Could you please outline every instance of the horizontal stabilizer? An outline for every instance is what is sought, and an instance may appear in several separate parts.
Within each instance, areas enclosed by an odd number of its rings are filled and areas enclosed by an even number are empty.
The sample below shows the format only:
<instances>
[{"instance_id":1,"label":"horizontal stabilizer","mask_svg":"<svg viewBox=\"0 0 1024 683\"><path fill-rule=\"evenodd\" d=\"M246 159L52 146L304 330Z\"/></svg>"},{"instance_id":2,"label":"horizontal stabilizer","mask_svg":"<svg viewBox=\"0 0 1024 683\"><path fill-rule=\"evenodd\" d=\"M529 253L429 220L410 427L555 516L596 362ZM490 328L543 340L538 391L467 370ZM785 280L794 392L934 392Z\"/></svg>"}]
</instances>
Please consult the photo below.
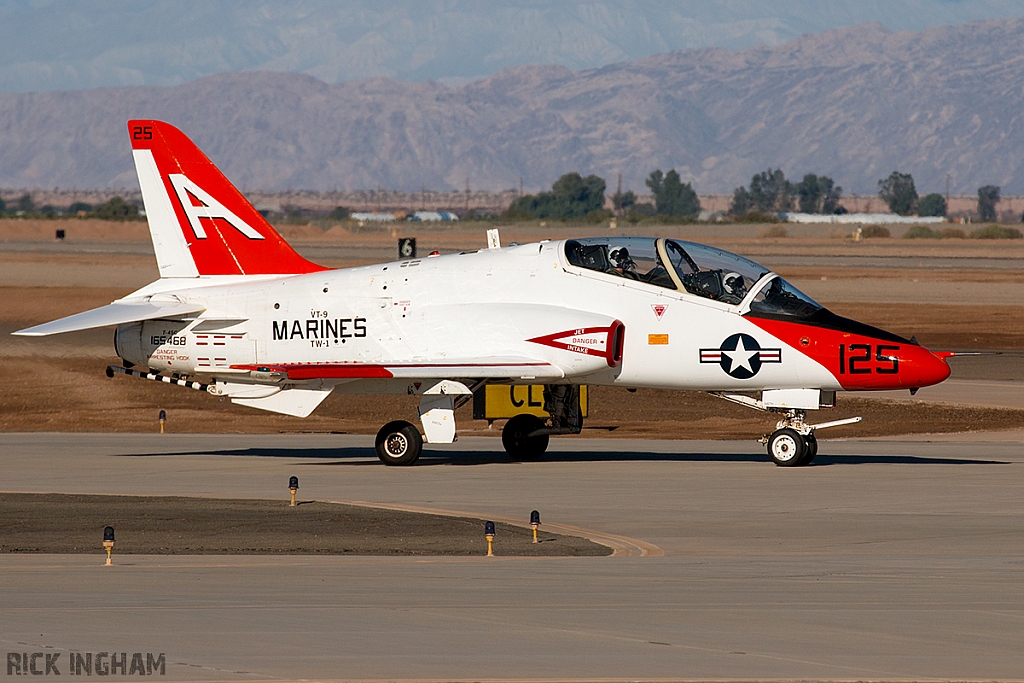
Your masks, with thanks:
<instances>
[{"instance_id":1,"label":"horizontal stabilizer","mask_svg":"<svg viewBox=\"0 0 1024 683\"><path fill-rule=\"evenodd\" d=\"M132 322L163 318L174 318L202 312L205 307L194 304L163 302L158 303L141 302L137 303L114 303L43 324L11 333L20 336L42 336L109 326Z\"/></svg>"}]
</instances>

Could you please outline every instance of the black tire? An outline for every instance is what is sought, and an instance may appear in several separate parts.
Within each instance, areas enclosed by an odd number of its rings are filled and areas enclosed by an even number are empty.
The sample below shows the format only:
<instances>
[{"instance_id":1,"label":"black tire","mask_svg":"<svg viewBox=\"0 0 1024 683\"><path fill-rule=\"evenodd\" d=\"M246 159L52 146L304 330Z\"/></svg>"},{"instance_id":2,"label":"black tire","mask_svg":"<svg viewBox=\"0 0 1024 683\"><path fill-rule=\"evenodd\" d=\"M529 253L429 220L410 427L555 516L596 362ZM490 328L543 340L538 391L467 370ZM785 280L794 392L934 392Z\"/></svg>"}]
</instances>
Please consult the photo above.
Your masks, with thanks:
<instances>
[{"instance_id":1,"label":"black tire","mask_svg":"<svg viewBox=\"0 0 1024 683\"><path fill-rule=\"evenodd\" d=\"M417 428L409 422L401 421L393 421L381 428L376 437L375 446L378 457L387 466L406 466L411 465L419 458L422 448L422 438Z\"/></svg>"},{"instance_id":2,"label":"black tire","mask_svg":"<svg viewBox=\"0 0 1024 683\"><path fill-rule=\"evenodd\" d=\"M784 428L776 431L770 436L767 446L768 455L777 466L788 467L793 467L801 464L807 451L807 447L804 436L800 434L795 430L790 428Z\"/></svg>"},{"instance_id":3,"label":"black tire","mask_svg":"<svg viewBox=\"0 0 1024 683\"><path fill-rule=\"evenodd\" d=\"M543 455L549 444L549 435L529 436L534 432L545 427L544 422L538 417L528 414L521 414L513 417L506 423L502 431L502 443L509 456L514 460L537 460Z\"/></svg>"},{"instance_id":4,"label":"black tire","mask_svg":"<svg viewBox=\"0 0 1024 683\"><path fill-rule=\"evenodd\" d=\"M800 463L801 466L806 466L811 464L818 452L818 443L816 437L813 432L805 436L805 453Z\"/></svg>"}]
</instances>

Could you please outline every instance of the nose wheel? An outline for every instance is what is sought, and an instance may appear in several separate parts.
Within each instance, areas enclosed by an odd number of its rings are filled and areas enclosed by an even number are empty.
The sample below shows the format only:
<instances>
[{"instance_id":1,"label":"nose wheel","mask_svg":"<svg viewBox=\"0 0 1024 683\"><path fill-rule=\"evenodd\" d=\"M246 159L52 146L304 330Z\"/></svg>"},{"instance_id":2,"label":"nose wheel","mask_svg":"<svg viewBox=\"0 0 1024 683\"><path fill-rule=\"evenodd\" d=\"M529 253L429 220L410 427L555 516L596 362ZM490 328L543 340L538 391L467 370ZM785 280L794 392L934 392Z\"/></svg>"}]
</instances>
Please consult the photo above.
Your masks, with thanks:
<instances>
[{"instance_id":1,"label":"nose wheel","mask_svg":"<svg viewBox=\"0 0 1024 683\"><path fill-rule=\"evenodd\" d=\"M771 459L776 465L784 467L793 467L799 465L807 450L807 445L803 436L793 429L789 428L776 430L770 435L767 446L768 454Z\"/></svg>"},{"instance_id":2,"label":"nose wheel","mask_svg":"<svg viewBox=\"0 0 1024 683\"><path fill-rule=\"evenodd\" d=\"M797 430L790 428L781 428L772 433L768 439L767 447L768 455L777 466L788 467L795 467L809 464L817 454L818 444L813 432L806 435L800 434Z\"/></svg>"}]
</instances>

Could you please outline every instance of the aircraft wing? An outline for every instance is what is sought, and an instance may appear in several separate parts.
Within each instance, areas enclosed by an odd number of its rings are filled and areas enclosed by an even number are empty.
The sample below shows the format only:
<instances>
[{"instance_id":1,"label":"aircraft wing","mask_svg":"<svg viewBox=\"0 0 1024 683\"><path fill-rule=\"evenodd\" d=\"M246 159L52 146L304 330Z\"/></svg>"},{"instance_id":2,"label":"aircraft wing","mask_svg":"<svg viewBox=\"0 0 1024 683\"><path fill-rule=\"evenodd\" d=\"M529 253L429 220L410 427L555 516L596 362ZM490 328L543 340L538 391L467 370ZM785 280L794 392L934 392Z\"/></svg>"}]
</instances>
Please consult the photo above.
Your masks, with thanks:
<instances>
[{"instance_id":1,"label":"aircraft wing","mask_svg":"<svg viewBox=\"0 0 1024 683\"><path fill-rule=\"evenodd\" d=\"M205 307L177 302L139 302L137 303L114 303L57 320L14 332L12 334L22 336L45 336L55 334L167 317L169 318L202 312Z\"/></svg>"},{"instance_id":2,"label":"aircraft wing","mask_svg":"<svg viewBox=\"0 0 1024 683\"><path fill-rule=\"evenodd\" d=\"M565 377L565 372L559 367L546 361L516 357L493 357L470 359L446 359L434 362L419 361L379 363L360 362L285 364L234 367L255 371L285 373L288 380L335 379L388 379L392 378L425 379L485 378L526 379L559 379Z\"/></svg>"}]
</instances>

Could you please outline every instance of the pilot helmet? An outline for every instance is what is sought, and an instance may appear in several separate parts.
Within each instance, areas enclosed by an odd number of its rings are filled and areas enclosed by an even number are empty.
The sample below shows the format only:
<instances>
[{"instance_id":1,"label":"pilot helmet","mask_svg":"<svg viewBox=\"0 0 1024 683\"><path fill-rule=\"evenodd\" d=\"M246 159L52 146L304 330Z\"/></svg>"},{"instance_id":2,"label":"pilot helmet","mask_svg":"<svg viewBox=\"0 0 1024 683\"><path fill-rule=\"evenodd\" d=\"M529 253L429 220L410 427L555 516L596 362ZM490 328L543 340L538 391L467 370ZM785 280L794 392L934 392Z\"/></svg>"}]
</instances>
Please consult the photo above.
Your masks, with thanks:
<instances>
[{"instance_id":1,"label":"pilot helmet","mask_svg":"<svg viewBox=\"0 0 1024 683\"><path fill-rule=\"evenodd\" d=\"M627 247L623 246L612 246L609 251L609 260L613 267L628 271L632 271L636 269L636 264L631 258Z\"/></svg>"},{"instance_id":2,"label":"pilot helmet","mask_svg":"<svg viewBox=\"0 0 1024 683\"><path fill-rule=\"evenodd\" d=\"M736 272L729 272L722 277L723 288L726 293L741 298L745 296L746 292L746 288L744 279L742 275Z\"/></svg>"}]
</instances>

